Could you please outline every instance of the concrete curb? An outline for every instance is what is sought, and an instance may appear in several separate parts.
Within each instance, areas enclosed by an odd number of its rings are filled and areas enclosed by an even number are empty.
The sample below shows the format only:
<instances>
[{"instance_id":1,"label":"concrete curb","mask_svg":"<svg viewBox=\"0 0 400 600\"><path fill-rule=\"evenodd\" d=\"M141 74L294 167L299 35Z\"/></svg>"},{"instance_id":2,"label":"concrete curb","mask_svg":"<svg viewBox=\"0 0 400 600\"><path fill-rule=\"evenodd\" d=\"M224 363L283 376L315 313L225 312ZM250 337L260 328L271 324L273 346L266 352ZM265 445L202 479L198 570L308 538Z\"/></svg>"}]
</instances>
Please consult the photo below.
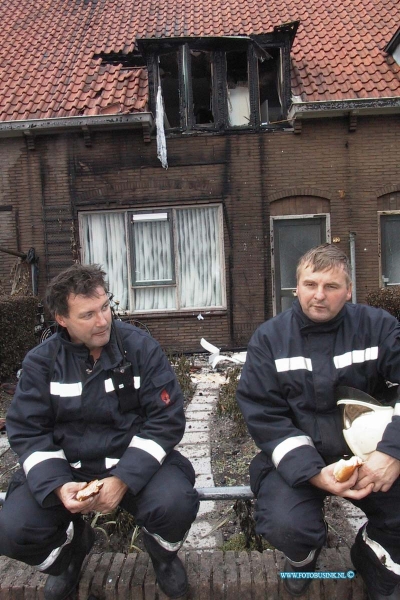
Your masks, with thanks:
<instances>
[{"instance_id":1,"label":"concrete curb","mask_svg":"<svg viewBox=\"0 0 400 600\"><path fill-rule=\"evenodd\" d=\"M210 420L212 412L215 408L218 397L220 384L211 382L197 383L195 393L185 412L186 418L186 427L185 434L177 449L192 462L196 475L196 487L201 488L214 487L214 481L211 464ZM215 518L211 518L211 513L215 514L216 506L215 501L201 501L199 510L196 520L192 525L182 550L211 550L219 547L223 544L222 532L214 529L218 522Z\"/></svg>"}]
</instances>

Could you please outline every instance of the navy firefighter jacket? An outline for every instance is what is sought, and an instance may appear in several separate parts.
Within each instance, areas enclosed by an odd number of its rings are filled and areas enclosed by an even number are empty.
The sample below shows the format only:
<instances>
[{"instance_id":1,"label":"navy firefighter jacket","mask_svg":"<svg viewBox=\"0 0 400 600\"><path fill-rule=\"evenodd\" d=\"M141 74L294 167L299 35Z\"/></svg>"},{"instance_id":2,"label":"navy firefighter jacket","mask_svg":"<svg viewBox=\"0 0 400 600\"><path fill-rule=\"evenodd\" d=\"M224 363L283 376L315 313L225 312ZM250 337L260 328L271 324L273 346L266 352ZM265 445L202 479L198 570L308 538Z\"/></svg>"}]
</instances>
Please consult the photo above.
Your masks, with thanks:
<instances>
[{"instance_id":1,"label":"navy firefighter jacket","mask_svg":"<svg viewBox=\"0 0 400 600\"><path fill-rule=\"evenodd\" d=\"M335 318L327 322L317 323L307 318L301 309L299 302L295 300L291 308L261 325L252 337L237 392L237 399L251 434L264 456L264 464L278 470L290 486L300 485L318 473L325 465L351 453L345 442L342 432L341 412L336 403L335 391L338 386L351 386L376 397L387 381L394 383L400 383L400 328L398 320L385 311L364 305L347 303ZM383 438L377 449L400 460L400 402L397 402L392 421L386 428Z\"/></svg>"},{"instance_id":2,"label":"navy firefighter jacket","mask_svg":"<svg viewBox=\"0 0 400 600\"><path fill-rule=\"evenodd\" d=\"M122 358L113 330L109 342L104 346L99 359L94 365L89 361L89 350L85 345L71 343L65 330L56 334L29 352L24 359L22 375L7 415L7 430L11 447L17 454L26 475L29 487L39 504L46 506L58 504L54 489L70 481L88 481L113 474L125 482L133 494L140 492L161 465L165 457L182 438L185 426L182 394L174 372L158 343L145 332L121 321L116 321L127 360L138 367L141 387L137 390L139 403L135 403L132 395L132 409L128 406L121 410L118 396L115 391L112 370L120 364Z\"/></svg>"}]
</instances>

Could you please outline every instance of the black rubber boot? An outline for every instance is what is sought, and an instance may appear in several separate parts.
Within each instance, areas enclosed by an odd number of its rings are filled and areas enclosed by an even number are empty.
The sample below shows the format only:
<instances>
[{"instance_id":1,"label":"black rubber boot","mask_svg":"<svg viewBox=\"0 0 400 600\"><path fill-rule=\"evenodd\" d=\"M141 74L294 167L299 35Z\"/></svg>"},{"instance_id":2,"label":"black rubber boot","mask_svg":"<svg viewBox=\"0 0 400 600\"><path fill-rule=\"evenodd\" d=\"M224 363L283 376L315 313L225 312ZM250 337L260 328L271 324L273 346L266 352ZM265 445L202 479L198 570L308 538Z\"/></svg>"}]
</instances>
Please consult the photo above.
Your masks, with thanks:
<instances>
[{"instance_id":1,"label":"black rubber boot","mask_svg":"<svg viewBox=\"0 0 400 600\"><path fill-rule=\"evenodd\" d=\"M299 597L303 595L314 580L310 578L283 578L283 584L288 593L295 597ZM315 570L318 557L321 551L321 547L315 550L314 555L307 564L301 561L303 564L299 565L295 564L287 556L284 565L284 572L291 573L314 572Z\"/></svg>"},{"instance_id":2,"label":"black rubber boot","mask_svg":"<svg viewBox=\"0 0 400 600\"><path fill-rule=\"evenodd\" d=\"M357 572L363 579L366 585L369 600L400 600L400 577L387 569L372 550L363 539L364 526L358 533L354 544L351 549L351 559Z\"/></svg>"},{"instance_id":3,"label":"black rubber boot","mask_svg":"<svg viewBox=\"0 0 400 600\"><path fill-rule=\"evenodd\" d=\"M90 525L82 520L74 521L74 536L70 544L65 547L67 551L64 556L60 556L53 567L47 571L51 573L47 579L44 589L44 596L45 600L64 600L69 596L78 584L81 569L83 562L93 545L95 537L94 531ZM65 564L67 556L69 560L67 566ZM57 574L61 566L62 572Z\"/></svg>"},{"instance_id":4,"label":"black rubber boot","mask_svg":"<svg viewBox=\"0 0 400 600\"><path fill-rule=\"evenodd\" d=\"M165 549L152 536L143 530L143 539L145 547L151 559L154 569L159 587L169 598L173 599L181 597L186 593L188 586L186 571L180 559L177 555L177 551L169 551Z\"/></svg>"},{"instance_id":5,"label":"black rubber boot","mask_svg":"<svg viewBox=\"0 0 400 600\"><path fill-rule=\"evenodd\" d=\"M398 584L394 589L392 593L388 595L384 595L378 592L374 591L367 591L368 595L368 600L400 600L400 590L398 586Z\"/></svg>"}]
</instances>

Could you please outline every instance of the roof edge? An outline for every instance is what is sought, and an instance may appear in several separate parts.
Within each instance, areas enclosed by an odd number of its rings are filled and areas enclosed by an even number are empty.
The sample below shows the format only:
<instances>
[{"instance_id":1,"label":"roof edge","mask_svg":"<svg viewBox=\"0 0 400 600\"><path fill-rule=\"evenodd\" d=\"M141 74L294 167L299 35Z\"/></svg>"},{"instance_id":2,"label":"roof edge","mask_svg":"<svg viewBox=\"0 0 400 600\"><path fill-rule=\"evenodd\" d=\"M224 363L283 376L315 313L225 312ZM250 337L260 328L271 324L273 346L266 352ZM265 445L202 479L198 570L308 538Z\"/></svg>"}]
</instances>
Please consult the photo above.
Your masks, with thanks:
<instances>
[{"instance_id":1,"label":"roof edge","mask_svg":"<svg viewBox=\"0 0 400 600\"><path fill-rule=\"evenodd\" d=\"M350 114L356 115L400 113L400 96L395 97L377 98L356 99L324 101L304 102L293 102L288 113L288 120L293 121L296 119L319 118L341 116Z\"/></svg>"},{"instance_id":2,"label":"roof edge","mask_svg":"<svg viewBox=\"0 0 400 600\"><path fill-rule=\"evenodd\" d=\"M139 113L104 115L64 117L60 117L44 119L33 119L6 121L0 121L0 137L11 137L21 135L31 135L39 133L59 132L65 129L79 129L84 127L99 128L145 126L152 127L154 123L153 113L147 112Z\"/></svg>"}]
</instances>

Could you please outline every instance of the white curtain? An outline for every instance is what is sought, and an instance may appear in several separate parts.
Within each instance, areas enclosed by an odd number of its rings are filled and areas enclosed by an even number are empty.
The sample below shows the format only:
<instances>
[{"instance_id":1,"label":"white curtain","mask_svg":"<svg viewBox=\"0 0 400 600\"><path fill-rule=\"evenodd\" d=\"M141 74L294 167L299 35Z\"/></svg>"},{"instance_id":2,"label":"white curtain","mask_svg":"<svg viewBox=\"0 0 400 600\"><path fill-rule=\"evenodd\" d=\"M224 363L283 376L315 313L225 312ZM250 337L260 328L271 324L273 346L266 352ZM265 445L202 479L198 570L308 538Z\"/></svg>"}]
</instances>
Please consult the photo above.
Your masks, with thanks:
<instances>
[{"instance_id":1,"label":"white curtain","mask_svg":"<svg viewBox=\"0 0 400 600\"><path fill-rule=\"evenodd\" d=\"M171 235L170 222L166 219L159 221L136 221L133 226L134 268L135 273L134 278L136 284L140 283L155 284L173 282L174 268L171 244ZM135 287L135 310L153 310L172 309L176 308L176 292L175 287L157 285L157 287Z\"/></svg>"},{"instance_id":2,"label":"white curtain","mask_svg":"<svg viewBox=\"0 0 400 600\"><path fill-rule=\"evenodd\" d=\"M135 283L143 283L172 282L173 276L173 259L171 249L170 223L167 219L160 221L138 221L134 222L133 229L134 247Z\"/></svg>"},{"instance_id":3,"label":"white curtain","mask_svg":"<svg viewBox=\"0 0 400 600\"><path fill-rule=\"evenodd\" d=\"M198 307L213 307L222 305L221 268L220 238L219 231L219 215L217 207L206 208L180 209L176 211L177 235L178 244L180 308Z\"/></svg>"},{"instance_id":4,"label":"white curtain","mask_svg":"<svg viewBox=\"0 0 400 600\"><path fill-rule=\"evenodd\" d=\"M231 88L228 88L228 102L229 124L232 126L248 126L250 121L250 98L248 85Z\"/></svg>"},{"instance_id":5,"label":"white curtain","mask_svg":"<svg viewBox=\"0 0 400 600\"><path fill-rule=\"evenodd\" d=\"M80 214L83 234L83 259L86 264L100 264L106 272L110 290L114 295L114 299L119 301L119 310L125 310L129 309L128 289L127 255L124 213L107 213L98 214Z\"/></svg>"},{"instance_id":6,"label":"white curtain","mask_svg":"<svg viewBox=\"0 0 400 600\"><path fill-rule=\"evenodd\" d=\"M135 311L149 310L176 309L176 290L175 286L171 287L167 286L159 286L161 287L137 288L135 290Z\"/></svg>"}]
</instances>

